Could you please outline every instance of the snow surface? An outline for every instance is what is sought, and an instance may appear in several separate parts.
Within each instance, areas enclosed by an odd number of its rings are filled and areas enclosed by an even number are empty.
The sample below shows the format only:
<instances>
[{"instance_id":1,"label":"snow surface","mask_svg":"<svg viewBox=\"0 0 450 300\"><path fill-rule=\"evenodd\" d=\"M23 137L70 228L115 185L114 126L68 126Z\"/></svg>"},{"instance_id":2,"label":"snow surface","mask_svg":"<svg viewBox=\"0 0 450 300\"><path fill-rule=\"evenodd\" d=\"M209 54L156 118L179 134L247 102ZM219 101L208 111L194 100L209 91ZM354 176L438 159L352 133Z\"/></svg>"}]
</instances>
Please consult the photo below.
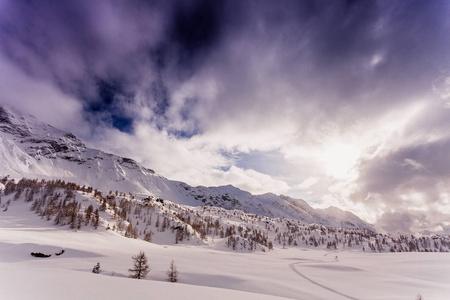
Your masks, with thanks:
<instances>
[{"instance_id":1,"label":"snow surface","mask_svg":"<svg viewBox=\"0 0 450 300\"><path fill-rule=\"evenodd\" d=\"M98 229L84 228L78 231L56 226L40 218L29 210L29 204L19 200L9 206L6 212L0 211L0 299L139 299L143 298L160 299L278 299L282 298L301 299L414 299L419 292L425 299L447 299L450 294L450 255L445 253L366 253L359 251L331 251L296 248L283 249L279 248L269 252L242 253L212 249L206 246L174 245L158 245L138 240L125 238L115 232ZM151 270L146 280L128 279L128 270L132 265L131 256L143 251L148 255ZM165 282L166 272L173 258L180 274L178 283ZM53 255L48 258L31 257L30 252L57 253L63 249L65 253L60 256ZM102 272L97 276L90 271L98 261L101 265Z\"/></svg>"}]
</instances>

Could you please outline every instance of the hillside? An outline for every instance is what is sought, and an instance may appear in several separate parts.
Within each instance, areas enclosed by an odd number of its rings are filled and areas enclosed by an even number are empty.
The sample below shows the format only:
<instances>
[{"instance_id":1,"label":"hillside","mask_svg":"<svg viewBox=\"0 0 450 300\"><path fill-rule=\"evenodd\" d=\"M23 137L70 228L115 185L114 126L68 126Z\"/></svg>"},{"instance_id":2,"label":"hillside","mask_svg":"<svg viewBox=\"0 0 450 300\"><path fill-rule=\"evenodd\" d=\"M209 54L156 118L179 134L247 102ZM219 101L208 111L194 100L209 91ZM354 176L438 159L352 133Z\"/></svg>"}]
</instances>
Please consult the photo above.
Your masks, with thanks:
<instances>
[{"instance_id":1,"label":"hillside","mask_svg":"<svg viewBox=\"0 0 450 300\"><path fill-rule=\"evenodd\" d=\"M17 182L4 178L0 183L1 194L0 201L0 284L4 299L113 299L136 298L153 296L162 299L282 299L393 299L413 299L419 293L427 299L446 299L449 289L446 275L450 261L447 253L429 253L449 250L449 237L420 238L404 236L396 239L367 230L347 229L301 224L298 220L263 217L245 213L241 211L210 207L192 207L150 197L142 198L137 195L119 192L103 195L93 188L66 182L23 179ZM138 280L126 278L132 265L131 257L143 250L149 258L150 272L146 279ZM173 258L179 272L179 284L164 282L169 264ZM92 269L99 262L101 266L100 274L93 274ZM30 253L41 253L47 257L33 257Z\"/></svg>"},{"instance_id":2,"label":"hillside","mask_svg":"<svg viewBox=\"0 0 450 300\"><path fill-rule=\"evenodd\" d=\"M139 239L158 244L168 245L179 244L202 245L221 250L226 249L244 252L263 252L270 251L277 247L295 247L327 250L355 250L371 252L448 252L450 248L450 238L446 236L423 237L403 236L396 238L365 229L348 229L340 227L329 227L318 224L307 224L295 219L283 218L274 218L246 213L240 210L230 210L211 206L195 207L179 204L159 198L137 196L130 193L116 192L103 195L99 190L59 180L53 181L23 179L17 182L3 178L1 182L4 187L1 194L1 209L4 213L18 205L24 209L33 211L40 217L58 227L63 226L79 230L84 229L109 230L120 234L128 238Z\"/></svg>"}]
</instances>

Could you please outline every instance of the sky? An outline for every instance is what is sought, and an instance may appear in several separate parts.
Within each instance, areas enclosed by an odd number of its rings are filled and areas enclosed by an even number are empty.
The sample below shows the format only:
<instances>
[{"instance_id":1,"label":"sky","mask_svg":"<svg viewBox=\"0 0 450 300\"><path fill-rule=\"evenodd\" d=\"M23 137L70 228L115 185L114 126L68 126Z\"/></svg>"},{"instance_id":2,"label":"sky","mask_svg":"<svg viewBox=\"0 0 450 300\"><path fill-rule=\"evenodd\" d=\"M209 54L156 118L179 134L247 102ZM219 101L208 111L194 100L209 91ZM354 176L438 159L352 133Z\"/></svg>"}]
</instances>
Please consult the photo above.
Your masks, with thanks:
<instances>
[{"instance_id":1,"label":"sky","mask_svg":"<svg viewBox=\"0 0 450 300\"><path fill-rule=\"evenodd\" d=\"M352 212L383 229L392 232L450 232L450 44L450 1L349 1L194 1L44 1L0 0L0 103L11 105L56 127L74 133L90 146L119 155L133 158L165 177L195 185L213 186L230 184L256 194L271 192L304 199L314 207L335 206Z\"/></svg>"}]
</instances>

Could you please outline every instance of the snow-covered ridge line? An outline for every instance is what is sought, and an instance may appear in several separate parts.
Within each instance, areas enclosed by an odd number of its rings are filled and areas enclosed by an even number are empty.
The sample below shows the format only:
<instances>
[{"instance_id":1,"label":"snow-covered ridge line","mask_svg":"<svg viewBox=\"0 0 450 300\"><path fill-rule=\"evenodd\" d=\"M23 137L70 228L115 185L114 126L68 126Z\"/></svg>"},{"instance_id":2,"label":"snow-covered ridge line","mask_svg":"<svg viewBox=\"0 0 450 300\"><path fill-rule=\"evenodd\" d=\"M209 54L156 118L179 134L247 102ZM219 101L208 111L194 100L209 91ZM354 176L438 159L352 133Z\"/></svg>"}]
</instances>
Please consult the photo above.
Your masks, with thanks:
<instances>
[{"instance_id":1,"label":"snow-covered ridge line","mask_svg":"<svg viewBox=\"0 0 450 300\"><path fill-rule=\"evenodd\" d=\"M291 218L307 224L319 224L330 227L355 228L374 230L371 226L353 214L334 208L330 210L316 210L309 206L305 201L272 194L254 195L230 185L217 187L192 187L185 183L170 180L157 174L152 170L144 167L132 159L124 158L95 149L88 148L73 134L61 131L30 116L0 107L0 176L9 175L14 178L30 178L59 179L74 182L80 185L94 186L103 192L119 190L125 192L139 193L169 200L175 203L194 206L211 206L220 207L231 210L238 209L248 213L275 218Z\"/></svg>"},{"instance_id":2,"label":"snow-covered ridge line","mask_svg":"<svg viewBox=\"0 0 450 300\"><path fill-rule=\"evenodd\" d=\"M450 248L450 236L418 237L401 236L397 239L388 235L383 235L367 229L348 229L337 227L328 227L318 224L306 224L294 219L274 218L249 214L239 210L228 210L221 208L204 206L196 207L178 204L159 198L148 196L144 198L128 193L110 191L106 196L96 189L60 180L53 181L22 179L17 182L3 178L0 185L4 187L0 194L1 212L6 213L10 208L17 210L18 205L22 209L34 211L37 215L57 226L64 226L76 230L110 230L126 237L164 245L183 244L207 246L219 250L232 250L241 252L270 251L276 248L286 248L295 247L328 250L355 250L373 252L448 252Z\"/></svg>"}]
</instances>

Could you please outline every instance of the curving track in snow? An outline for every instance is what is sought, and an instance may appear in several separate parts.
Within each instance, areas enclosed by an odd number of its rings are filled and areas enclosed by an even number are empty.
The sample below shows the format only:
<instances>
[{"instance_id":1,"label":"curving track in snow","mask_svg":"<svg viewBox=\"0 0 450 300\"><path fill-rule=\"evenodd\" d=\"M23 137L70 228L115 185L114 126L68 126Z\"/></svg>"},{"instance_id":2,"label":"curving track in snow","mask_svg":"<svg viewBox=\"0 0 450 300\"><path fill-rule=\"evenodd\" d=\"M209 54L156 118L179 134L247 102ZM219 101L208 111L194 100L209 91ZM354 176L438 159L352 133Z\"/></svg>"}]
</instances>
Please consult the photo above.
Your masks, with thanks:
<instances>
[{"instance_id":1,"label":"curving track in snow","mask_svg":"<svg viewBox=\"0 0 450 300\"><path fill-rule=\"evenodd\" d=\"M313 280L302 273L295 268L295 265L298 265L303 263L305 262L295 262L297 263L293 263L289 264L290 269L300 276L312 283L318 286L331 292L347 298L350 299L355 300L359 300L359 299L342 293L332 288L322 284L318 282Z\"/></svg>"}]
</instances>

